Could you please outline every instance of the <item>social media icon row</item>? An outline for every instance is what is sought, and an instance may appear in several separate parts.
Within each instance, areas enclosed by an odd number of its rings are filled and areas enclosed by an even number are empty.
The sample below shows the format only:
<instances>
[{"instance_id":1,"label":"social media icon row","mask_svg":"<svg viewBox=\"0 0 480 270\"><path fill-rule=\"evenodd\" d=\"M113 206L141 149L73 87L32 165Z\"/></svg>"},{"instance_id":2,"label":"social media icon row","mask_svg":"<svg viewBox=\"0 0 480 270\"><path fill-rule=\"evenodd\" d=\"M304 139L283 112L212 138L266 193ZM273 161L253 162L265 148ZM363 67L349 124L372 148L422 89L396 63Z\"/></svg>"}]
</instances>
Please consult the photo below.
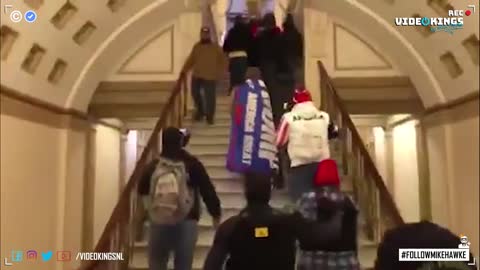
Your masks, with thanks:
<instances>
[{"instance_id":1,"label":"social media icon row","mask_svg":"<svg viewBox=\"0 0 480 270\"><path fill-rule=\"evenodd\" d=\"M38 252L34 250L29 250L24 253L23 251L12 251L11 258L11 262L21 262L25 259L27 261L37 261L37 259L43 261L49 261L52 259L53 255L53 251L40 252L40 254L36 253ZM69 251L57 251L56 254L56 260L59 261L70 261L71 259L71 252Z\"/></svg>"},{"instance_id":2,"label":"social media icon row","mask_svg":"<svg viewBox=\"0 0 480 270\"><path fill-rule=\"evenodd\" d=\"M34 11L30 10L26 12L24 13L26 14L22 14L22 12L18 10L15 10L10 13L10 18L12 22L16 23L20 22L24 18L27 22L31 23L35 22L37 18L37 14Z\"/></svg>"}]
</instances>

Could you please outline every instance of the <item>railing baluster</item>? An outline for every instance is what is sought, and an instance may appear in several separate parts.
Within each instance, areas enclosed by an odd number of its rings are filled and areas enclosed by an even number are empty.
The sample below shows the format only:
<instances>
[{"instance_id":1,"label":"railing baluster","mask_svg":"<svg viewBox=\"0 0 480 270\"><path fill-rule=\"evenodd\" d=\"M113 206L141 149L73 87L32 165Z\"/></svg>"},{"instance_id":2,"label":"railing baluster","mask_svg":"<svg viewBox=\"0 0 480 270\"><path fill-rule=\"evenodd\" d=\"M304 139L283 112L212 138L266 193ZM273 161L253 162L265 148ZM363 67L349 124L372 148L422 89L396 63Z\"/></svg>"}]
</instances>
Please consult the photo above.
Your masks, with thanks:
<instances>
[{"instance_id":1,"label":"railing baluster","mask_svg":"<svg viewBox=\"0 0 480 270\"><path fill-rule=\"evenodd\" d=\"M403 220L390 194L386 188L385 184L375 165L354 124L343 104L323 64L319 62L321 104L321 109L330 114L331 118L336 120L341 132L342 160L344 169L352 179L354 196L358 203L362 213L365 227L363 228L366 232L368 237L375 241L379 241L385 230L403 223Z\"/></svg>"}]
</instances>

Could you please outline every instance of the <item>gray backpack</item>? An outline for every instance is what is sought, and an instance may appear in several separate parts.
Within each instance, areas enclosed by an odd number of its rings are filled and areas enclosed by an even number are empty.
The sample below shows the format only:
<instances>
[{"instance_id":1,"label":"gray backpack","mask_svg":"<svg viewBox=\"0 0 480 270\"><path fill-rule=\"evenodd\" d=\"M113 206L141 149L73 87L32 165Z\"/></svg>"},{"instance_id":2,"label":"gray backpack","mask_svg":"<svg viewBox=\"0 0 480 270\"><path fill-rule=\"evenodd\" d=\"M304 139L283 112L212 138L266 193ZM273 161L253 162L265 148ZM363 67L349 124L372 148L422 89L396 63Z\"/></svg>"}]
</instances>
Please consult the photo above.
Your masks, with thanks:
<instances>
[{"instance_id":1,"label":"gray backpack","mask_svg":"<svg viewBox=\"0 0 480 270\"><path fill-rule=\"evenodd\" d=\"M151 180L150 191L149 216L151 221L156 224L174 224L185 219L192 209L194 201L193 190L189 187L187 182L189 178L183 162L176 162L168 159L160 158L152 175Z\"/></svg>"}]
</instances>

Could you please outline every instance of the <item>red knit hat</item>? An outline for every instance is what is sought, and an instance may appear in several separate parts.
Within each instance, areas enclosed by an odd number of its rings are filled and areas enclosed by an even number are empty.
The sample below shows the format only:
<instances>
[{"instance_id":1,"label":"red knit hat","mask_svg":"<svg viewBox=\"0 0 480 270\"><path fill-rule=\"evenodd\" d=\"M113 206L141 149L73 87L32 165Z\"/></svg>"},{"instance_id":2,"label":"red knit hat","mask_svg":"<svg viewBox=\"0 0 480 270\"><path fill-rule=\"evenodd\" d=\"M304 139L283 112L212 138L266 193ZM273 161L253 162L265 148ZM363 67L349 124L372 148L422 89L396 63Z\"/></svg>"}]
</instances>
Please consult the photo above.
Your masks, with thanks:
<instances>
[{"instance_id":1,"label":"red knit hat","mask_svg":"<svg viewBox=\"0 0 480 270\"><path fill-rule=\"evenodd\" d=\"M300 103L312 101L312 99L310 94L308 90L304 89L296 89L294 94L293 101L295 104Z\"/></svg>"},{"instance_id":2,"label":"red knit hat","mask_svg":"<svg viewBox=\"0 0 480 270\"><path fill-rule=\"evenodd\" d=\"M335 160L331 159L325 159L320 162L318 166L316 176L315 174L314 185L317 186L322 186L331 185L339 187L340 185L340 180L338 172L338 168L336 163Z\"/></svg>"}]
</instances>

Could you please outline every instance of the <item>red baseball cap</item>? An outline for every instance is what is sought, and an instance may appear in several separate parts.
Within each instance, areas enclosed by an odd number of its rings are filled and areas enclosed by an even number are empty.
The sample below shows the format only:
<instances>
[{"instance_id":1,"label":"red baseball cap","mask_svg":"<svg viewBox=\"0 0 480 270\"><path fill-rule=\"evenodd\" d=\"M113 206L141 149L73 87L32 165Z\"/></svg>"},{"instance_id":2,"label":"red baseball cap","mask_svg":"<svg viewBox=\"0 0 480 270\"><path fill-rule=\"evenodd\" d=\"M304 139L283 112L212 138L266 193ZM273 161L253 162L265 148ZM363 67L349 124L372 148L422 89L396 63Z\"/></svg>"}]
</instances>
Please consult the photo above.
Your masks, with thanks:
<instances>
[{"instance_id":1,"label":"red baseball cap","mask_svg":"<svg viewBox=\"0 0 480 270\"><path fill-rule=\"evenodd\" d=\"M308 90L304 89L296 89L294 94L293 101L295 104L300 103L312 101L312 99L310 94Z\"/></svg>"}]
</instances>

